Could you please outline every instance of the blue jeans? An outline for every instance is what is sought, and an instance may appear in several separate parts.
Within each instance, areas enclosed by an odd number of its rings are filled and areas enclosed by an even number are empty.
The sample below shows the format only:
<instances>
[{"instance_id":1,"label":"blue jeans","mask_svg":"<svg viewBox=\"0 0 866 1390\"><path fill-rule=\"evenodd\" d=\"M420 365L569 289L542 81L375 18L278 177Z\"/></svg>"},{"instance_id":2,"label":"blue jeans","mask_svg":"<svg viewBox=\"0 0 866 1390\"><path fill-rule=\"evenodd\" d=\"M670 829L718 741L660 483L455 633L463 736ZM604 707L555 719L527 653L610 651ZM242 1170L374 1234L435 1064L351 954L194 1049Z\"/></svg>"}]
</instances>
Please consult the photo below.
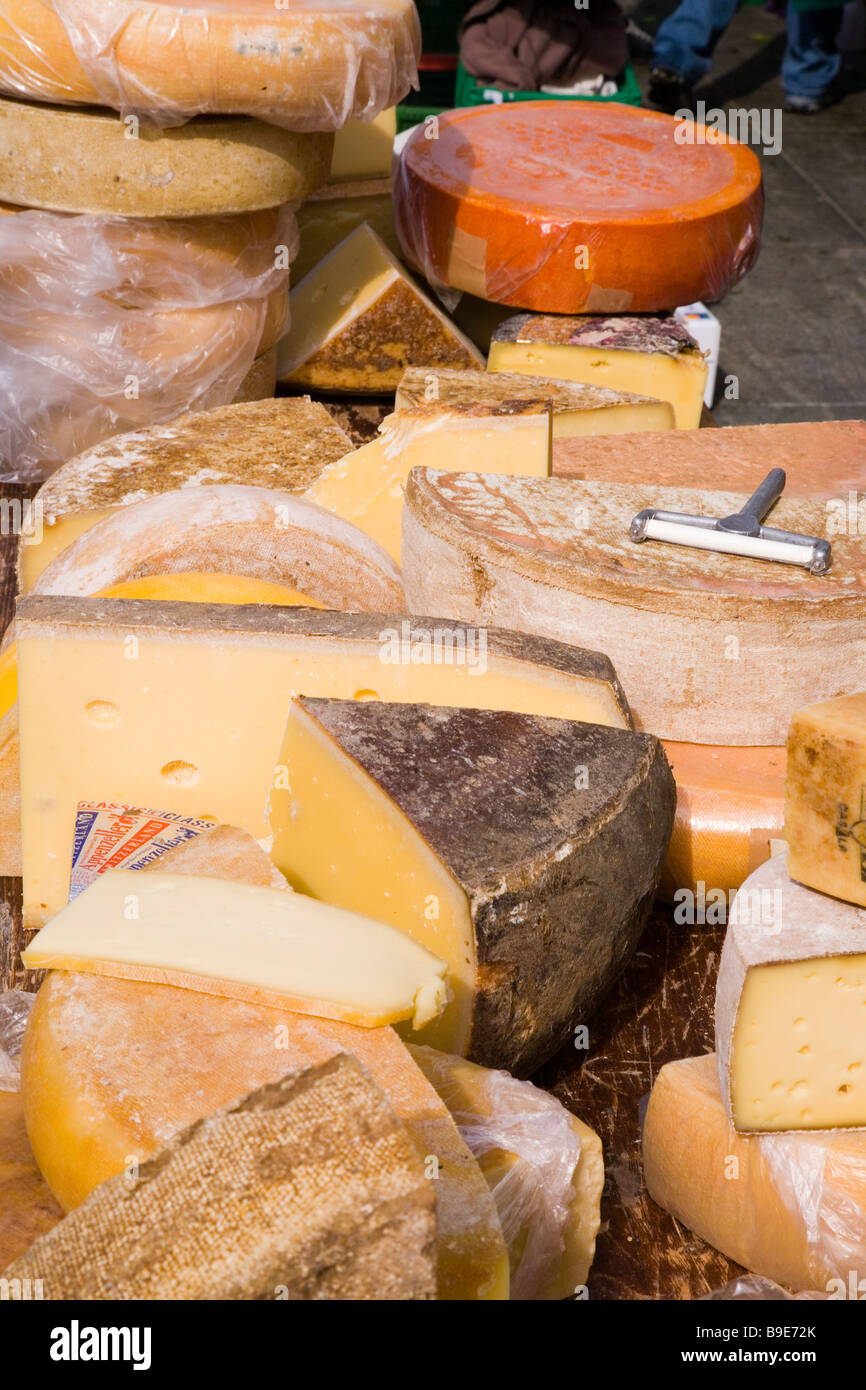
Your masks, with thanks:
<instances>
[{"instance_id":1,"label":"blue jeans","mask_svg":"<svg viewBox=\"0 0 866 1390\"><path fill-rule=\"evenodd\" d=\"M739 0L682 0L676 11L663 22L657 33L652 66L671 70L689 85L695 84L711 70L713 50L739 8ZM781 71L786 96L818 97L838 75L841 67L841 57L834 49L842 18L842 7L799 12L789 3L787 9L787 44Z\"/></svg>"}]
</instances>

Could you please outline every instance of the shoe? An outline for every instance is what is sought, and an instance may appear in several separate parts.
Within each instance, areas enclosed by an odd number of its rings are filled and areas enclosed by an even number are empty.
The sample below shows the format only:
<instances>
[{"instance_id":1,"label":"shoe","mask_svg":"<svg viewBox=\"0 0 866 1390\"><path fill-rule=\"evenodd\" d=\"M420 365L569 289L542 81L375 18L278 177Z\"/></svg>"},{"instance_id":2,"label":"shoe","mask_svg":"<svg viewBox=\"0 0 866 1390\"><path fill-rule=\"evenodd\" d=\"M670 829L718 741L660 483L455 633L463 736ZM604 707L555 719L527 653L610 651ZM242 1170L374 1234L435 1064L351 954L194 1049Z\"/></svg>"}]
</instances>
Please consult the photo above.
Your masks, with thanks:
<instances>
[{"instance_id":1,"label":"shoe","mask_svg":"<svg viewBox=\"0 0 866 1390\"><path fill-rule=\"evenodd\" d=\"M675 72L665 69L651 69L648 95L648 102L662 111L672 115L682 110L694 111L695 101L692 87Z\"/></svg>"},{"instance_id":2,"label":"shoe","mask_svg":"<svg viewBox=\"0 0 866 1390\"><path fill-rule=\"evenodd\" d=\"M839 79L835 79L824 91L814 96L786 96L784 102L784 111L799 114L816 114L841 100L845 93L844 85Z\"/></svg>"}]
</instances>

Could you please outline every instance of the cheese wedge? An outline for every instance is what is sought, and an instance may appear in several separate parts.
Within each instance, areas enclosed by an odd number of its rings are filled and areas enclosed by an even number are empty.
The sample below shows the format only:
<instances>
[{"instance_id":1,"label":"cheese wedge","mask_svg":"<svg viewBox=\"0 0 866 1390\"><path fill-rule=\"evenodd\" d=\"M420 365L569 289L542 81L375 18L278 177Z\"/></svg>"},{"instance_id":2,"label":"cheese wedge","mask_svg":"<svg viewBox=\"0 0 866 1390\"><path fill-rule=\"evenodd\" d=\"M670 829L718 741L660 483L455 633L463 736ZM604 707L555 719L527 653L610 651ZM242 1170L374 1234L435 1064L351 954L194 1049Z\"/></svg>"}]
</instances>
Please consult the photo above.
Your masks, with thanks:
<instances>
[{"instance_id":1,"label":"cheese wedge","mask_svg":"<svg viewBox=\"0 0 866 1390\"><path fill-rule=\"evenodd\" d=\"M31 595L19 603L17 619L25 913L28 926L41 925L64 905L68 892L72 828L78 801L93 800L154 807L241 826L260 840L269 837L267 806L292 693L348 699L426 700L437 704L521 710L629 728L629 711L610 662L597 654L506 633L478 633L455 624L417 623L387 615L346 614L293 607L207 605Z\"/></svg>"},{"instance_id":2,"label":"cheese wedge","mask_svg":"<svg viewBox=\"0 0 866 1390\"><path fill-rule=\"evenodd\" d=\"M540 377L528 377L518 373L487 373L481 378L474 372L423 366L407 368L397 388L395 407L397 412L433 403L449 404L465 402L495 406L515 400L549 399L551 404L553 442L563 439L628 432L670 430L674 424L673 409L668 403L633 394Z\"/></svg>"},{"instance_id":3,"label":"cheese wedge","mask_svg":"<svg viewBox=\"0 0 866 1390\"><path fill-rule=\"evenodd\" d=\"M435 1298L435 1194L410 1136L381 1090L353 1057L339 1057L288 1075L185 1129L134 1173L115 1176L49 1232L7 1271L9 1278L41 1281L48 1299L175 1299L410 1300Z\"/></svg>"},{"instance_id":4,"label":"cheese wedge","mask_svg":"<svg viewBox=\"0 0 866 1390\"><path fill-rule=\"evenodd\" d=\"M20 591L29 592L44 568L68 545L114 510L166 492L208 484L240 484L302 493L327 464L341 458L351 449L351 440L322 406L303 397L229 406L182 416L170 423L117 436L65 462L40 488L22 531L18 564Z\"/></svg>"},{"instance_id":5,"label":"cheese wedge","mask_svg":"<svg viewBox=\"0 0 866 1390\"><path fill-rule=\"evenodd\" d=\"M741 1132L812 1130L866 1127L866 912L800 886L789 879L785 855L777 855L756 870L744 883L733 903L719 968L716 998L716 1042L723 1099L734 1127Z\"/></svg>"},{"instance_id":6,"label":"cheese wedge","mask_svg":"<svg viewBox=\"0 0 866 1390\"><path fill-rule=\"evenodd\" d=\"M789 845L788 870L792 877L805 885L866 908L866 694L860 693L808 706L795 713L788 738L788 771L785 808L785 836Z\"/></svg>"},{"instance_id":7,"label":"cheese wedge","mask_svg":"<svg viewBox=\"0 0 866 1390\"><path fill-rule=\"evenodd\" d=\"M369 534L399 565L401 561L404 488L411 469L446 462L454 469L489 467L500 473L547 477L551 467L551 414L548 400L507 401L498 407L463 404L422 406L387 417L380 427L380 436L324 470L304 495L307 500L333 512ZM431 611L440 611L437 603Z\"/></svg>"},{"instance_id":8,"label":"cheese wedge","mask_svg":"<svg viewBox=\"0 0 866 1390\"><path fill-rule=\"evenodd\" d=\"M744 495L695 489L641 487L553 478L508 477L415 469L408 479L403 521L402 574L410 609L436 610L466 622L493 623L571 642L586 632L611 657L633 700L637 724L667 740L715 745L781 746L793 712L808 700L866 687L866 535L835 536L830 573L814 578L804 568L653 541L637 544L628 537L631 520L649 506L690 514L723 517L741 509ZM820 537L828 525L824 503L782 498L773 510L773 526ZM664 652L664 662L648 661L647 652ZM837 658L841 642L847 655L843 670Z\"/></svg>"},{"instance_id":9,"label":"cheese wedge","mask_svg":"<svg viewBox=\"0 0 866 1390\"><path fill-rule=\"evenodd\" d=\"M292 704L271 802L274 862L296 889L389 923L446 961L453 1000L417 1040L527 1075L564 1044L576 1023L584 1022L631 954L645 923L668 844L674 804L673 780L657 739L625 731L513 713L399 704L303 699Z\"/></svg>"},{"instance_id":10,"label":"cheese wedge","mask_svg":"<svg viewBox=\"0 0 866 1390\"><path fill-rule=\"evenodd\" d=\"M829 1280L839 1280L845 1298L854 1271L854 1283L866 1276L866 1133L748 1137L736 1133L730 1126L719 1091L715 1056L710 1055L670 1062L660 1070L650 1097L643 1132L643 1172L650 1196L684 1226L737 1263L788 1288L834 1292Z\"/></svg>"},{"instance_id":11,"label":"cheese wedge","mask_svg":"<svg viewBox=\"0 0 866 1390\"><path fill-rule=\"evenodd\" d=\"M393 254L398 254L399 248L393 224L393 208L390 177L325 184L297 209L297 221L301 245L291 267L293 283L299 284L313 268L363 223L367 223Z\"/></svg>"},{"instance_id":12,"label":"cheese wedge","mask_svg":"<svg viewBox=\"0 0 866 1390\"><path fill-rule=\"evenodd\" d=\"M42 571L33 588L40 594L94 594L130 580L177 571L236 573L291 590L309 592L311 597L330 608L358 611L397 612L405 605L399 570L366 534L342 520L286 491L222 483L167 492L118 509L77 538Z\"/></svg>"},{"instance_id":13,"label":"cheese wedge","mask_svg":"<svg viewBox=\"0 0 866 1390\"><path fill-rule=\"evenodd\" d=\"M512 1299L562 1300L580 1292L586 1281L594 1256L600 1221L600 1206L605 1177L601 1139L591 1128L566 1110L555 1097L528 1083L424 1046L410 1045L409 1052L445 1102L475 1155L495 1200L509 1249Z\"/></svg>"},{"instance_id":14,"label":"cheese wedge","mask_svg":"<svg viewBox=\"0 0 866 1390\"><path fill-rule=\"evenodd\" d=\"M65 969L163 983L373 1028L407 1019L418 1030L440 1014L449 996L443 980L448 965L401 933L356 913L348 913L303 896L213 878L154 873L147 876L117 868L101 875L40 931L21 956L27 969Z\"/></svg>"},{"instance_id":15,"label":"cheese wedge","mask_svg":"<svg viewBox=\"0 0 866 1390\"><path fill-rule=\"evenodd\" d=\"M417 364L448 365L483 370L484 360L472 343L464 337L425 293L411 280L393 254L372 228L364 223L328 255L291 291L291 328L280 344L278 374L280 381L297 386L344 392L380 393L394 391L406 366Z\"/></svg>"},{"instance_id":16,"label":"cheese wedge","mask_svg":"<svg viewBox=\"0 0 866 1390\"><path fill-rule=\"evenodd\" d=\"M670 403L678 429L696 429L700 423L707 372L707 365L697 345L682 323L669 314L660 316L606 318L591 316L568 317L524 314L509 319L493 332L487 368L493 372L529 374L534 377L549 376L620 391L634 392Z\"/></svg>"},{"instance_id":17,"label":"cheese wedge","mask_svg":"<svg viewBox=\"0 0 866 1390\"><path fill-rule=\"evenodd\" d=\"M78 110L27 101L0 100L0 197L9 203L63 212L161 218L217 215L257 210L302 200L326 179L335 138L323 132L298 133L247 118L219 116L168 129L143 129L131 138L132 126L107 110Z\"/></svg>"},{"instance_id":18,"label":"cheese wedge","mask_svg":"<svg viewBox=\"0 0 866 1390\"><path fill-rule=\"evenodd\" d=\"M382 112L371 121L351 120L336 132L330 168L329 182L336 183L352 180L390 179L394 141L397 134L397 110L393 107Z\"/></svg>"}]
</instances>

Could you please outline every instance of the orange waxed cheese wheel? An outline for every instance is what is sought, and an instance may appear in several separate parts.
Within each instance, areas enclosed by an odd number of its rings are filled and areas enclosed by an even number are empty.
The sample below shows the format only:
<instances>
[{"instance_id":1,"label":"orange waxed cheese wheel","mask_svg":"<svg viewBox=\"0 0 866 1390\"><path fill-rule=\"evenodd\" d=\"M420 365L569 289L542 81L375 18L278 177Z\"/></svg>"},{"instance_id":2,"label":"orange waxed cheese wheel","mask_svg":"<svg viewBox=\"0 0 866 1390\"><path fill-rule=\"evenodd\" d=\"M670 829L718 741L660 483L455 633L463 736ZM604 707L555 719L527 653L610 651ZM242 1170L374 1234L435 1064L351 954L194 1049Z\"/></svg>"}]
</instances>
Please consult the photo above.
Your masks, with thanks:
<instances>
[{"instance_id":1,"label":"orange waxed cheese wheel","mask_svg":"<svg viewBox=\"0 0 866 1390\"><path fill-rule=\"evenodd\" d=\"M431 280L496 302L534 311L565 314L657 311L701 299L718 300L752 266L759 249L762 210L761 165L752 151L700 126L701 143L679 143L680 122L659 113L616 104L544 101L460 109L439 117L437 139L420 128L405 147L395 179L395 225L404 255Z\"/></svg>"}]
</instances>

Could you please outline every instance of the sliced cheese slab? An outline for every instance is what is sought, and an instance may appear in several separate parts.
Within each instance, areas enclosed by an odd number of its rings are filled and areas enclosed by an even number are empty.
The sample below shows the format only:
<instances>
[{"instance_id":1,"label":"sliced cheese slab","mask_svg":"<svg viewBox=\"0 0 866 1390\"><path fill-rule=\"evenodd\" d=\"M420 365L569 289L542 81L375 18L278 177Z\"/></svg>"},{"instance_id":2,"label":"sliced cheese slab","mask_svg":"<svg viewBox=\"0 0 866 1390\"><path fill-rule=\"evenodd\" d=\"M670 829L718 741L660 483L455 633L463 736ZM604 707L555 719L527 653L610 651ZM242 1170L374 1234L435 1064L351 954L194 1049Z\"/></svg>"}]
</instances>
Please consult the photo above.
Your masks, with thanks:
<instances>
[{"instance_id":1,"label":"sliced cheese slab","mask_svg":"<svg viewBox=\"0 0 866 1390\"><path fill-rule=\"evenodd\" d=\"M560 316L524 314L509 318L493 332L488 361L489 371L555 377L620 391L636 392L668 402L673 409L677 429L697 429L700 424L707 371L706 361L685 326L671 314L641 317ZM645 473L640 480L657 481Z\"/></svg>"},{"instance_id":2,"label":"sliced cheese slab","mask_svg":"<svg viewBox=\"0 0 866 1390\"><path fill-rule=\"evenodd\" d=\"M440 1014L449 994L442 982L448 965L401 933L356 913L348 913L301 895L214 878L161 872L146 875L120 869L105 872L55 916L29 944L21 959L28 969L65 969L169 984L373 1028L409 1018L416 1030Z\"/></svg>"},{"instance_id":3,"label":"sliced cheese slab","mask_svg":"<svg viewBox=\"0 0 866 1390\"><path fill-rule=\"evenodd\" d=\"M476 631L430 619L414 623L397 617L328 612L299 607L231 606L31 595L19 604L17 617L25 911L28 925L41 925L67 901L74 815L80 799L149 806L241 826L260 840L269 836L267 806L292 693L348 699L424 700L439 704L516 710L628 728L631 716L611 664L601 655L508 633Z\"/></svg>"},{"instance_id":4,"label":"sliced cheese slab","mask_svg":"<svg viewBox=\"0 0 866 1390\"><path fill-rule=\"evenodd\" d=\"M417 469L409 475L403 522L403 581L411 609L431 607L467 622L490 622L567 641L583 640L587 633L612 658L634 703L637 724L668 740L716 745L781 746L793 711L809 699L866 687L866 538L857 535L833 537L833 566L826 576L812 577L802 568L653 541L638 545L629 539L629 522L646 506L719 518L740 510L743 494L536 478L501 477ZM772 512L773 525L808 535L825 535L828 520L823 503L781 499ZM841 644L847 655L843 669L837 659ZM664 653L664 661L648 660L650 652Z\"/></svg>"},{"instance_id":5,"label":"sliced cheese slab","mask_svg":"<svg viewBox=\"0 0 866 1390\"><path fill-rule=\"evenodd\" d=\"M828 501L828 516L838 535L858 524L862 513L862 530L866 532L866 509L862 497L866 448L866 420L837 420L814 422L726 427L712 432L679 432L660 438L637 436L608 443L600 439L574 444L560 438L554 453L553 474L601 482L698 488L711 484L715 488L749 494L774 466L783 468L786 475L785 496Z\"/></svg>"},{"instance_id":6,"label":"sliced cheese slab","mask_svg":"<svg viewBox=\"0 0 866 1390\"><path fill-rule=\"evenodd\" d=\"M400 251L393 225L393 208L390 177L325 184L296 210L300 242L298 253L292 264L292 282L298 284L323 259L363 223L367 223L395 255Z\"/></svg>"},{"instance_id":7,"label":"sliced cheese slab","mask_svg":"<svg viewBox=\"0 0 866 1390\"><path fill-rule=\"evenodd\" d=\"M855 1282L866 1275L866 1133L748 1137L736 1133L730 1126L719 1091L715 1057L710 1055L670 1062L659 1072L650 1097L643 1133L643 1171L650 1196L687 1228L742 1266L794 1290L831 1290L830 1279L841 1280L845 1292L850 1286L850 1271L855 1271Z\"/></svg>"},{"instance_id":8,"label":"sliced cheese slab","mask_svg":"<svg viewBox=\"0 0 866 1390\"><path fill-rule=\"evenodd\" d=\"M776 855L749 876L734 900L720 963L716 999L716 1042L723 1099L735 1129L742 1132L811 1130L866 1127L866 912L805 888L788 878L786 855Z\"/></svg>"},{"instance_id":9,"label":"sliced cheese slab","mask_svg":"<svg viewBox=\"0 0 866 1390\"><path fill-rule=\"evenodd\" d=\"M0 102L0 198L14 204L69 213L118 214L128 217L184 217L252 211L302 200L325 180L332 156L333 137L323 132L297 133L243 117L209 116L170 130L141 129L111 112L93 109L79 110L4 98Z\"/></svg>"},{"instance_id":10,"label":"sliced cheese slab","mask_svg":"<svg viewBox=\"0 0 866 1390\"><path fill-rule=\"evenodd\" d=\"M351 120L336 132L330 169L329 182L334 183L355 180L390 179L394 144L397 133L397 110L394 106L376 116L373 121Z\"/></svg>"},{"instance_id":11,"label":"sliced cheese slab","mask_svg":"<svg viewBox=\"0 0 866 1390\"><path fill-rule=\"evenodd\" d=\"M788 870L794 880L866 908L866 694L860 693L807 706L794 714L788 738L788 772L785 807L785 836L789 845Z\"/></svg>"},{"instance_id":12,"label":"sliced cheese slab","mask_svg":"<svg viewBox=\"0 0 866 1390\"><path fill-rule=\"evenodd\" d=\"M662 894L669 899L680 889L696 893L720 890L726 897L740 886L753 869L770 857L772 841L783 837L786 755L784 747L729 747L666 741L664 746L677 786L677 811L662 883Z\"/></svg>"},{"instance_id":13,"label":"sliced cheese slab","mask_svg":"<svg viewBox=\"0 0 866 1390\"><path fill-rule=\"evenodd\" d=\"M409 1051L445 1103L476 1156L492 1192L509 1248L512 1299L562 1300L581 1291L592 1263L600 1224L600 1202L605 1179L602 1144L597 1134L558 1102L555 1097L502 1071L493 1071L424 1046L410 1044Z\"/></svg>"},{"instance_id":14,"label":"sliced cheese slab","mask_svg":"<svg viewBox=\"0 0 866 1390\"><path fill-rule=\"evenodd\" d=\"M279 762L285 769L285 791L279 776L271 802L274 862L297 889L395 926L447 962L453 1002L418 1035L421 1042L527 1075L554 1053L589 1014L630 956L644 925L667 848L673 814L674 784L658 740L631 732L522 714L416 705L301 699L291 709Z\"/></svg>"},{"instance_id":15,"label":"sliced cheese slab","mask_svg":"<svg viewBox=\"0 0 866 1390\"><path fill-rule=\"evenodd\" d=\"M633 394L540 377L528 377L518 373L488 373L482 376L463 370L437 368L433 365L408 368L399 382L394 408L399 411L438 402L445 404L468 402L475 404L501 405L512 400L550 399L552 412L552 437L555 445L561 439L647 430L660 431L674 428L673 408L668 403Z\"/></svg>"},{"instance_id":16,"label":"sliced cheese slab","mask_svg":"<svg viewBox=\"0 0 866 1390\"><path fill-rule=\"evenodd\" d=\"M168 1146L135 1170L110 1179L6 1271L7 1277L42 1281L45 1299L175 1299L410 1300L435 1298L435 1194L414 1143L383 1093L353 1057L336 1057L249 1094L174 1136Z\"/></svg>"},{"instance_id":17,"label":"sliced cheese slab","mask_svg":"<svg viewBox=\"0 0 866 1390\"><path fill-rule=\"evenodd\" d=\"M372 227L362 224L323 259L294 288L291 295L291 328L280 344L278 371L280 381L305 388L373 394L395 391L405 367L418 364L447 365L483 370L485 359L409 276Z\"/></svg>"},{"instance_id":18,"label":"sliced cheese slab","mask_svg":"<svg viewBox=\"0 0 866 1390\"><path fill-rule=\"evenodd\" d=\"M19 586L24 593L31 589L42 570L73 540L115 510L166 492L208 484L239 484L303 493L327 464L344 456L351 448L351 440L322 406L305 396L218 408L181 416L169 424L123 434L101 443L63 464L39 489L29 524L23 528L19 549Z\"/></svg>"},{"instance_id":19,"label":"sliced cheese slab","mask_svg":"<svg viewBox=\"0 0 866 1390\"><path fill-rule=\"evenodd\" d=\"M381 423L379 437L323 470L305 494L307 500L335 513L367 533L400 565L401 561L405 482L411 470L447 461L451 468L477 468L486 465L500 473L546 477L550 471L551 449L551 408L548 400L509 400L497 406L462 404L420 406L388 417Z\"/></svg>"},{"instance_id":20,"label":"sliced cheese slab","mask_svg":"<svg viewBox=\"0 0 866 1390\"><path fill-rule=\"evenodd\" d=\"M254 115L294 130L338 130L350 117L372 117L400 101L415 81L421 32L412 0L339 0L338 5L314 0L292 0L291 7L262 5L259 0L200 0L182 7L153 5L150 0L127 0L121 17L97 0L60 0L48 7L39 0L5 0L0 26L0 85L4 91L36 100L102 106L149 115L160 125L178 124L188 117L210 112Z\"/></svg>"},{"instance_id":21,"label":"sliced cheese slab","mask_svg":"<svg viewBox=\"0 0 866 1390\"><path fill-rule=\"evenodd\" d=\"M178 571L238 574L306 593L327 607L356 611L399 611L405 604L398 568L369 536L349 523L283 490L222 483L166 492L116 510L78 537L42 571L33 588L39 594L91 594L130 580Z\"/></svg>"},{"instance_id":22,"label":"sliced cheese slab","mask_svg":"<svg viewBox=\"0 0 866 1390\"><path fill-rule=\"evenodd\" d=\"M405 256L431 280L492 301L541 312L565 314L657 311L703 299L716 301L750 269L759 250L762 210L761 167L753 151L717 135L700 142L680 143L681 124L667 115L617 104L554 101L480 106L440 114L435 140L421 127L403 148L395 179L395 221Z\"/></svg>"}]
</instances>

